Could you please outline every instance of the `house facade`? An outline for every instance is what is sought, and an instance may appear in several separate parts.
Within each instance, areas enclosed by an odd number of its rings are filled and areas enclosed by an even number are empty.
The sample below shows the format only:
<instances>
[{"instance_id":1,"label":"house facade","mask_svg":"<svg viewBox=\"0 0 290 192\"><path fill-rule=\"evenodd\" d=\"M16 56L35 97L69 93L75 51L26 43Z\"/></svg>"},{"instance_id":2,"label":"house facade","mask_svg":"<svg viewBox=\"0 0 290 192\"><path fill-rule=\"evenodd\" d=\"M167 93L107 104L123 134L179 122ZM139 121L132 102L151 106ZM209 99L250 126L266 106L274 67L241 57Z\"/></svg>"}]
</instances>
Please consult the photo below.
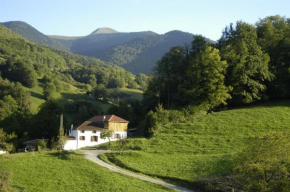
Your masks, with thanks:
<instances>
[{"instance_id":1,"label":"house facade","mask_svg":"<svg viewBox=\"0 0 290 192\"><path fill-rule=\"evenodd\" d=\"M115 115L105 115L103 116L95 116L81 124L82 125L75 126L71 126L71 129L69 131L68 138L65 145L64 146L64 150L75 150L84 147L88 146L92 146L108 142L110 140L108 139L101 139L100 134L100 133L105 130L114 132L111 138L112 141L120 139L124 139L127 138L127 134L128 126L129 121L126 120L119 117Z\"/></svg>"}]
</instances>

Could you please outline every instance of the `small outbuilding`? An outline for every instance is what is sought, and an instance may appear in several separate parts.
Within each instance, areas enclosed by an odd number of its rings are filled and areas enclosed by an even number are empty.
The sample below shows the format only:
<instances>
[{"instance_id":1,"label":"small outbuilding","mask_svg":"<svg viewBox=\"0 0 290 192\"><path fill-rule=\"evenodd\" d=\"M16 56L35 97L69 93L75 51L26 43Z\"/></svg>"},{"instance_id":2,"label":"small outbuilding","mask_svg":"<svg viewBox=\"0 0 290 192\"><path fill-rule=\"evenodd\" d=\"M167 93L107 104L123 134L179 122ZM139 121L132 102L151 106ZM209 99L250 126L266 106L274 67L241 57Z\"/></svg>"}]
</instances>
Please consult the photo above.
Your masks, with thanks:
<instances>
[{"instance_id":1,"label":"small outbuilding","mask_svg":"<svg viewBox=\"0 0 290 192\"><path fill-rule=\"evenodd\" d=\"M7 150L0 148L0 156L2 154L6 154L7 152Z\"/></svg>"}]
</instances>

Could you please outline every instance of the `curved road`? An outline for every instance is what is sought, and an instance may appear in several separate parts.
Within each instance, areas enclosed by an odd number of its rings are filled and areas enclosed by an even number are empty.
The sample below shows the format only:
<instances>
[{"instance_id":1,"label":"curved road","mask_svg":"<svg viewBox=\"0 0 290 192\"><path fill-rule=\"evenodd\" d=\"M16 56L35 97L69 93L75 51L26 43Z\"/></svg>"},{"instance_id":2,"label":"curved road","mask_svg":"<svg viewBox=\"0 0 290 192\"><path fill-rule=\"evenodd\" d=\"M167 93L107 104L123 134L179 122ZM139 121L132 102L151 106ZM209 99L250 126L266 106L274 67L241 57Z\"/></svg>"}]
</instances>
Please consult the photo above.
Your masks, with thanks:
<instances>
[{"instance_id":1,"label":"curved road","mask_svg":"<svg viewBox=\"0 0 290 192\"><path fill-rule=\"evenodd\" d=\"M82 150L82 153L83 151L85 157L90 160L110 170L116 172L126 175L138 178L145 181L161 185L165 187L170 188L174 190L185 192L194 192L185 188L168 183L163 181L140 175L137 174L129 171L127 171L111 165L105 162L98 158L99 155L104 153L111 152L107 150Z\"/></svg>"}]
</instances>

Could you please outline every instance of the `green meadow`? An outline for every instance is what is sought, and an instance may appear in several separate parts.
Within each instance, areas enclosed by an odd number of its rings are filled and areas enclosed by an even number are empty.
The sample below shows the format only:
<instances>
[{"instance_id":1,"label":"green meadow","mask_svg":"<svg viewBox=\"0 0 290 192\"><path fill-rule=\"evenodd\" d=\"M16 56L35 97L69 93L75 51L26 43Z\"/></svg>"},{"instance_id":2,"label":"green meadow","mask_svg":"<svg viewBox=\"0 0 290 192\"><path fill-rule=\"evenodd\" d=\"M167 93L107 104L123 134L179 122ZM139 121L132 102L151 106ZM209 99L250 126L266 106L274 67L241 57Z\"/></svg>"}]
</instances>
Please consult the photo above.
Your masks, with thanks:
<instances>
[{"instance_id":1,"label":"green meadow","mask_svg":"<svg viewBox=\"0 0 290 192\"><path fill-rule=\"evenodd\" d=\"M29 153L22 153L7 155L0 155L0 173L4 171L10 174L9 175L11 185L15 191L28 192L34 191L49 192L80 192L103 191L130 191L134 192L143 191L170 191L169 189L131 177L112 172L84 158L81 153L73 152L44 152L40 153L34 152Z\"/></svg>"},{"instance_id":2,"label":"green meadow","mask_svg":"<svg viewBox=\"0 0 290 192\"><path fill-rule=\"evenodd\" d=\"M234 165L233 159L242 151L247 148L247 143L253 136L257 136L269 133L276 133L281 132L286 133L290 133L290 101L276 101L278 102L263 103L241 108L210 113L197 119L192 119L185 123L173 124L165 126L154 134L151 138L131 138L127 149L120 153L118 152L102 155L103 158L121 167L153 176L194 188L194 184L200 177L208 177L230 173ZM117 143L112 146L118 147Z\"/></svg>"}]
</instances>

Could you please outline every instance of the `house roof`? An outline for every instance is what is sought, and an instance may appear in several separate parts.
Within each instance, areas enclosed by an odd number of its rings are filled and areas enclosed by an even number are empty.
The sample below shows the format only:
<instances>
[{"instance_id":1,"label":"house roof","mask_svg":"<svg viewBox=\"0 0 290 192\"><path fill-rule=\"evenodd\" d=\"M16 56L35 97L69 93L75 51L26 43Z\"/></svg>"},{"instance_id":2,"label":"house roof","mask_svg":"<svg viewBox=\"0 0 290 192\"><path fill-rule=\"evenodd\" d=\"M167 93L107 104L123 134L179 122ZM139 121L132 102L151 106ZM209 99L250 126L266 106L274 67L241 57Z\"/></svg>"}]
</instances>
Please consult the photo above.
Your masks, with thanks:
<instances>
[{"instance_id":1,"label":"house roof","mask_svg":"<svg viewBox=\"0 0 290 192\"><path fill-rule=\"evenodd\" d=\"M43 140L46 142L48 142L48 139L35 139L33 140L27 141L22 144L27 145L33 145L37 144L38 141Z\"/></svg>"},{"instance_id":2,"label":"house roof","mask_svg":"<svg viewBox=\"0 0 290 192\"><path fill-rule=\"evenodd\" d=\"M111 122L124 123L128 123L130 122L126 120L115 115L105 115L103 116L95 116L86 121L80 125L73 128L75 130L100 130L104 129L104 122Z\"/></svg>"}]
</instances>

